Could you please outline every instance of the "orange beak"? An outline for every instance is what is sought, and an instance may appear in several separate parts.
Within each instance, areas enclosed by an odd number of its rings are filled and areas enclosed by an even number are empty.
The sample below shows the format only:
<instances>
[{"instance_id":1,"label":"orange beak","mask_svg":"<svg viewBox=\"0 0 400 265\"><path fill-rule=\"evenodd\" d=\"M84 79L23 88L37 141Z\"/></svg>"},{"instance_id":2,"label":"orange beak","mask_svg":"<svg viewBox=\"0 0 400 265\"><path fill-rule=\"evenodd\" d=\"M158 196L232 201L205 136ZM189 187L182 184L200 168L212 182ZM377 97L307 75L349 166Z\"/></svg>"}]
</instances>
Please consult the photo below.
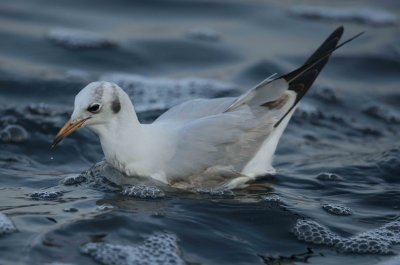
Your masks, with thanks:
<instances>
[{"instance_id":1,"label":"orange beak","mask_svg":"<svg viewBox=\"0 0 400 265\"><path fill-rule=\"evenodd\" d=\"M52 144L51 148L53 148L66 137L71 134L82 126L90 117L88 117L76 122L74 122L68 121L60 130L54 139Z\"/></svg>"}]
</instances>

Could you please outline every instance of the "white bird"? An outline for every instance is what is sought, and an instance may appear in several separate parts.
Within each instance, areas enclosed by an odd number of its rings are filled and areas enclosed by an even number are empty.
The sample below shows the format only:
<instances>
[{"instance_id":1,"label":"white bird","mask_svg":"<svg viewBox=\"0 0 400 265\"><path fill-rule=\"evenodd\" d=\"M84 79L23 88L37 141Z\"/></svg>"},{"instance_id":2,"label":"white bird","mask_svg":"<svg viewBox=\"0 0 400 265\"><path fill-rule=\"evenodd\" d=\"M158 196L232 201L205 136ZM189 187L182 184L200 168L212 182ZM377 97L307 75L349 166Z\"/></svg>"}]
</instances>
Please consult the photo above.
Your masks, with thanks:
<instances>
[{"instance_id":1,"label":"white bird","mask_svg":"<svg viewBox=\"0 0 400 265\"><path fill-rule=\"evenodd\" d=\"M98 135L107 162L126 176L119 182L127 184L132 177L141 177L150 178L179 188L210 187L216 186L230 189L244 187L258 176L274 172L272 161L278 142L298 103L310 87L328 60L332 52L346 43L361 35L361 33L341 44L337 45L343 32L343 27L338 27L304 64L296 70L280 77L265 80L255 87L237 98L231 97L211 99L199 99L191 100L171 108L150 124L140 124L129 96L118 85L107 82L93 82L81 90L75 97L74 110L68 123L62 128L54 139L53 146L80 127L87 127Z\"/></svg>"}]
</instances>

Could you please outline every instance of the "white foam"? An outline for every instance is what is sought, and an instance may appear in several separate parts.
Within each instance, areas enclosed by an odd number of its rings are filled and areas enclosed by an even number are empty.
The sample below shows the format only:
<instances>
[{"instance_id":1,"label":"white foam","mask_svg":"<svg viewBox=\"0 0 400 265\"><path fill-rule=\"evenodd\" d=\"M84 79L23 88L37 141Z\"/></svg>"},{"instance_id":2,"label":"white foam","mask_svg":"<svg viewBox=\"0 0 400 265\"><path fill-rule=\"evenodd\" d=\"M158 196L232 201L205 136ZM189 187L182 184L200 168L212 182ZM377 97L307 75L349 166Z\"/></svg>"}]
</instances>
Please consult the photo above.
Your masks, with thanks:
<instances>
[{"instance_id":1,"label":"white foam","mask_svg":"<svg viewBox=\"0 0 400 265\"><path fill-rule=\"evenodd\" d=\"M105 160L103 160L93 165L91 168L90 168L82 172L76 179L77 181L81 181L97 189L105 190L110 191L120 191L121 187L117 181L122 178L122 173L118 171L107 163ZM73 178L72 178L67 182L65 178L64 182L65 186L66 185L71 185L75 184ZM66 183L70 183L72 184L65 184Z\"/></svg>"},{"instance_id":2,"label":"white foam","mask_svg":"<svg viewBox=\"0 0 400 265\"><path fill-rule=\"evenodd\" d=\"M212 98L236 94L238 90L238 88L231 84L218 81L200 78L186 78L177 80L164 78L150 78L134 74L114 73L101 75L100 80L112 82L117 84L124 89L133 100L136 111L140 112L154 110L163 110L168 109L173 106L188 100L196 98Z\"/></svg>"},{"instance_id":3,"label":"white foam","mask_svg":"<svg viewBox=\"0 0 400 265\"><path fill-rule=\"evenodd\" d=\"M323 172L323 173L318 174L316 178L319 180L324 181L338 181L342 179L339 175L332 173L327 172Z\"/></svg>"},{"instance_id":4,"label":"white foam","mask_svg":"<svg viewBox=\"0 0 400 265\"><path fill-rule=\"evenodd\" d=\"M155 186L138 185L135 185L131 186L126 186L121 193L126 196L139 198L146 199L157 199L164 198L165 194L162 190Z\"/></svg>"},{"instance_id":5,"label":"white foam","mask_svg":"<svg viewBox=\"0 0 400 265\"><path fill-rule=\"evenodd\" d=\"M317 6L312 6L305 5L301 6L295 6L289 9L289 11L291 14L307 18L320 19L326 19L346 21L351 21L374 25L394 25L397 21L397 16L394 14L379 8L373 7L339 7Z\"/></svg>"},{"instance_id":6,"label":"white foam","mask_svg":"<svg viewBox=\"0 0 400 265\"><path fill-rule=\"evenodd\" d=\"M88 243L81 248L82 252L92 257L99 262L106 265L140 265L144 264L153 265L180 265L186 264L180 255L180 251L177 243L177 239L175 235L166 233L157 233L146 238L143 244L135 246L123 245L117 245L106 243Z\"/></svg>"},{"instance_id":7,"label":"white foam","mask_svg":"<svg viewBox=\"0 0 400 265\"><path fill-rule=\"evenodd\" d=\"M296 235L298 239L306 242L315 244L319 245L323 245L332 246L338 243L341 239L341 237L333 233L329 229L322 225L314 221L310 220L298 220L295 225L293 229L294 234Z\"/></svg>"},{"instance_id":8,"label":"white foam","mask_svg":"<svg viewBox=\"0 0 400 265\"><path fill-rule=\"evenodd\" d=\"M54 191L50 190L44 190L46 191L41 191L35 192L30 195L31 198L35 200L55 200L62 196L64 192L55 190Z\"/></svg>"},{"instance_id":9,"label":"white foam","mask_svg":"<svg viewBox=\"0 0 400 265\"><path fill-rule=\"evenodd\" d=\"M48 32L47 38L51 41L60 46L71 49L88 48L103 48L115 46L116 44L115 42L99 34L91 32L81 30L61 28L53 29Z\"/></svg>"},{"instance_id":10,"label":"white foam","mask_svg":"<svg viewBox=\"0 0 400 265\"><path fill-rule=\"evenodd\" d=\"M114 209L115 207L109 204L103 204L98 206L95 208L99 211L106 211Z\"/></svg>"},{"instance_id":11,"label":"white foam","mask_svg":"<svg viewBox=\"0 0 400 265\"><path fill-rule=\"evenodd\" d=\"M74 213L80 211L76 208L72 207L66 207L68 208L64 208L63 211L65 212Z\"/></svg>"},{"instance_id":12,"label":"white foam","mask_svg":"<svg viewBox=\"0 0 400 265\"><path fill-rule=\"evenodd\" d=\"M297 110L302 114L300 115L307 116L319 116L320 111L319 111L317 107L307 102L303 102L298 106Z\"/></svg>"},{"instance_id":13,"label":"white foam","mask_svg":"<svg viewBox=\"0 0 400 265\"><path fill-rule=\"evenodd\" d=\"M350 208L343 205L328 203L324 204L323 203L321 207L326 211L332 214L344 216L347 216L352 214L352 210Z\"/></svg>"},{"instance_id":14,"label":"white foam","mask_svg":"<svg viewBox=\"0 0 400 265\"><path fill-rule=\"evenodd\" d=\"M31 113L36 115L49 116L54 116L55 112L54 111L48 104L42 102L40 103L32 103L28 105L26 109Z\"/></svg>"},{"instance_id":15,"label":"white foam","mask_svg":"<svg viewBox=\"0 0 400 265\"><path fill-rule=\"evenodd\" d=\"M11 124L13 125L8 125L3 129L0 132L0 140L7 143L21 143L27 141L29 138L29 134L25 129L25 128L19 125L17 125Z\"/></svg>"},{"instance_id":16,"label":"white foam","mask_svg":"<svg viewBox=\"0 0 400 265\"><path fill-rule=\"evenodd\" d=\"M71 175L64 178L61 182L61 184L68 186L69 185L76 185L86 181L88 179L82 174L78 174L80 175ZM86 171L85 172L86 174Z\"/></svg>"},{"instance_id":17,"label":"white foam","mask_svg":"<svg viewBox=\"0 0 400 265\"><path fill-rule=\"evenodd\" d=\"M398 220L386 224L379 228L363 232L347 238L342 237L334 233L324 226L312 220L298 220L293 229L294 234L296 235L298 239L306 242L321 245L334 246L338 251L347 253L368 254L392 254L391 247L394 245L400 244L400 221Z\"/></svg>"},{"instance_id":18,"label":"white foam","mask_svg":"<svg viewBox=\"0 0 400 265\"><path fill-rule=\"evenodd\" d=\"M265 196L263 199L265 200L263 201L276 203L281 203L281 199L278 195L274 194L269 194L271 195Z\"/></svg>"},{"instance_id":19,"label":"white foam","mask_svg":"<svg viewBox=\"0 0 400 265\"><path fill-rule=\"evenodd\" d=\"M16 227L15 226L11 220L5 214L1 213L0 214L0 236L6 234L10 234L17 231Z\"/></svg>"}]
</instances>

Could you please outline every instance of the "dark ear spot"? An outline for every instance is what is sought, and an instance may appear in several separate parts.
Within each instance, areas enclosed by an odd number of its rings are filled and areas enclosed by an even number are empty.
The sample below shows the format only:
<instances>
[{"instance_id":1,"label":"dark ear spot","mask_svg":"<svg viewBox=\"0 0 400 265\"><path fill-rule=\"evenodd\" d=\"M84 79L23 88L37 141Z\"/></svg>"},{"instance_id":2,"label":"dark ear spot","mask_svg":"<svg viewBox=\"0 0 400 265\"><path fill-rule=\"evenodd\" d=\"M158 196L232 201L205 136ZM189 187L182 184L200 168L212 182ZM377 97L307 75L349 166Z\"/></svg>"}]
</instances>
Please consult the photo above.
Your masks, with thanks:
<instances>
[{"instance_id":1,"label":"dark ear spot","mask_svg":"<svg viewBox=\"0 0 400 265\"><path fill-rule=\"evenodd\" d=\"M114 113L116 114L121 110L121 106L120 102L118 98L117 98L113 100L111 104L111 108Z\"/></svg>"}]
</instances>

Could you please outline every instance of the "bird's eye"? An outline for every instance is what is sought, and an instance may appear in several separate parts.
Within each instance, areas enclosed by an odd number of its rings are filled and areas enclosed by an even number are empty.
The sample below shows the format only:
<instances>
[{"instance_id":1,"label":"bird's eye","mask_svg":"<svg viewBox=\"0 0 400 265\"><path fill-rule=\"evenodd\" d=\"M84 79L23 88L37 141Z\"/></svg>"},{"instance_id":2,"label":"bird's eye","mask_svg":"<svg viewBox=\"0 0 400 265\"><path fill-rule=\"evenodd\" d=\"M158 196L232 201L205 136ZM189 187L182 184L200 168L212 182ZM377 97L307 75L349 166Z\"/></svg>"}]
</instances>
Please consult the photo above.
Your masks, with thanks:
<instances>
[{"instance_id":1,"label":"bird's eye","mask_svg":"<svg viewBox=\"0 0 400 265\"><path fill-rule=\"evenodd\" d=\"M101 105L98 103L94 103L90 105L87 109L87 111L91 112L92 113L96 113L100 111Z\"/></svg>"}]
</instances>

